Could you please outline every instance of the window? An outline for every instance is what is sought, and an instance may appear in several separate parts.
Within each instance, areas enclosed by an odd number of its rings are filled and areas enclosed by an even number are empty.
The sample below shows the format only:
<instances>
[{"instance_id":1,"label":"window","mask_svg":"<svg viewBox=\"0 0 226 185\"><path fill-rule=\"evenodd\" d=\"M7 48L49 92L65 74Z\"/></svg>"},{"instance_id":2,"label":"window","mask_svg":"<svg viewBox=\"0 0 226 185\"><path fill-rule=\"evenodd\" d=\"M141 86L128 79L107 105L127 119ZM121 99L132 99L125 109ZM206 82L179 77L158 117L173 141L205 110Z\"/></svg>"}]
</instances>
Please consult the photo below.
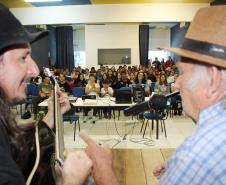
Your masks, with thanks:
<instances>
[{"instance_id":1,"label":"window","mask_svg":"<svg viewBox=\"0 0 226 185\"><path fill-rule=\"evenodd\" d=\"M168 57L169 56L170 56L169 52L161 50L149 50L149 54L148 52L149 57L148 58L152 61L156 60L155 59L156 56L160 62L163 58L165 62L166 61Z\"/></svg>"},{"instance_id":2,"label":"window","mask_svg":"<svg viewBox=\"0 0 226 185\"><path fill-rule=\"evenodd\" d=\"M78 66L85 67L86 63L86 60L85 51L74 51L74 61L75 63L74 64L76 68Z\"/></svg>"}]
</instances>

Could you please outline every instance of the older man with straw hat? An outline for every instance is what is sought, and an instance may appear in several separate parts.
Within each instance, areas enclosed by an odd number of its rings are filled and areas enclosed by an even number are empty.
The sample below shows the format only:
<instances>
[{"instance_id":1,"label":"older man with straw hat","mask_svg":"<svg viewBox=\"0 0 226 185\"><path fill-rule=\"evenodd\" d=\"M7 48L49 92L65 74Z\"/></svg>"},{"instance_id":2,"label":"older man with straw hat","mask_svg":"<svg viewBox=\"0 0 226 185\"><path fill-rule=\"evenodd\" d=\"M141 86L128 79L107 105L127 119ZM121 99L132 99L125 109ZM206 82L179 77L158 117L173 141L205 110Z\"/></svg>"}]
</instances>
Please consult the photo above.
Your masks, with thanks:
<instances>
[{"instance_id":1,"label":"older man with straw hat","mask_svg":"<svg viewBox=\"0 0 226 185\"><path fill-rule=\"evenodd\" d=\"M226 6L218 6L214 7L203 8L198 11L193 20L185 37L185 39L181 48L171 48L165 49L181 56L181 60L177 64L180 74L175 84L175 88L180 92L182 98L182 102L185 113L195 121L196 127L194 131L175 152L169 160L165 164L161 165L154 171L154 175L161 180L158 184L167 185L214 185L226 184ZM101 176L107 175L108 171L101 172L100 168L98 168L98 156L95 160L94 170L98 169L96 174L102 173ZM94 147L88 145L87 152L91 159L95 157L92 151ZM84 137L90 144L90 140L83 136ZM108 179L109 183L113 180Z\"/></svg>"},{"instance_id":2,"label":"older man with straw hat","mask_svg":"<svg viewBox=\"0 0 226 185\"><path fill-rule=\"evenodd\" d=\"M175 88L180 91L183 107L186 114L194 120L196 127L194 131L176 151L171 158L166 164L160 166L154 171L154 175L160 179L160 184L218 184L226 184L226 139L225 135L226 129L226 36L226 6L215 6L217 7L204 8L199 10L189 28L181 48L167 48L165 49L181 56L181 60L177 64L180 74L175 84Z\"/></svg>"}]
</instances>

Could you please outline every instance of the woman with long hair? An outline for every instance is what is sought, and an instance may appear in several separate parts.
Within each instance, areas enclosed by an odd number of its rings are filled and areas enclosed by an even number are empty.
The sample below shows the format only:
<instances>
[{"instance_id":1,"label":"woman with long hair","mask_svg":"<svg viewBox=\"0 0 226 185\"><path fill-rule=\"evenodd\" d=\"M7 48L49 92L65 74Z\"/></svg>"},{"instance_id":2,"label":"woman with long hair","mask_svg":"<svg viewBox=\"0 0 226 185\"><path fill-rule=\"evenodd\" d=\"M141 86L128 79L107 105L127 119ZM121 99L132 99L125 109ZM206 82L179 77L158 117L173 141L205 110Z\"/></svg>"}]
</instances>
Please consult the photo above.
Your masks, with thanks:
<instances>
[{"instance_id":1,"label":"woman with long hair","mask_svg":"<svg viewBox=\"0 0 226 185\"><path fill-rule=\"evenodd\" d=\"M169 93L169 90L167 80L165 74L161 74L158 80L156 85L155 90L157 93L165 95Z\"/></svg>"},{"instance_id":2,"label":"woman with long hair","mask_svg":"<svg viewBox=\"0 0 226 185\"><path fill-rule=\"evenodd\" d=\"M104 87L103 86L103 80L104 82L107 78L108 79L107 73L103 73L99 82L100 88Z\"/></svg>"},{"instance_id":3,"label":"woman with long hair","mask_svg":"<svg viewBox=\"0 0 226 185\"><path fill-rule=\"evenodd\" d=\"M149 85L145 79L145 74L143 72L139 72L137 75L135 82L135 84L138 84L143 86L145 91L145 95L146 93L148 95L150 90L149 89Z\"/></svg>"}]
</instances>

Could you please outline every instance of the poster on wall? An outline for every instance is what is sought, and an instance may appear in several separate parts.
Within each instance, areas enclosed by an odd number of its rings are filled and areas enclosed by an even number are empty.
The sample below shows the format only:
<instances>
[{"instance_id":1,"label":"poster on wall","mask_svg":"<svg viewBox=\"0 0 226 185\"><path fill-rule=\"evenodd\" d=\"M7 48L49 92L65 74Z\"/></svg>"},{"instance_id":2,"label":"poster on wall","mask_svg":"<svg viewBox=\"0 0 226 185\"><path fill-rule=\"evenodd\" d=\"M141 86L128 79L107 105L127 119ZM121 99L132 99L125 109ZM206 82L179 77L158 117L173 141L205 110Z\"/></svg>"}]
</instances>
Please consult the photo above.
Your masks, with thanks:
<instances>
[{"instance_id":1,"label":"poster on wall","mask_svg":"<svg viewBox=\"0 0 226 185\"><path fill-rule=\"evenodd\" d=\"M114 49L98 49L98 64L101 65L116 65L131 64L131 48L116 48Z\"/></svg>"}]
</instances>

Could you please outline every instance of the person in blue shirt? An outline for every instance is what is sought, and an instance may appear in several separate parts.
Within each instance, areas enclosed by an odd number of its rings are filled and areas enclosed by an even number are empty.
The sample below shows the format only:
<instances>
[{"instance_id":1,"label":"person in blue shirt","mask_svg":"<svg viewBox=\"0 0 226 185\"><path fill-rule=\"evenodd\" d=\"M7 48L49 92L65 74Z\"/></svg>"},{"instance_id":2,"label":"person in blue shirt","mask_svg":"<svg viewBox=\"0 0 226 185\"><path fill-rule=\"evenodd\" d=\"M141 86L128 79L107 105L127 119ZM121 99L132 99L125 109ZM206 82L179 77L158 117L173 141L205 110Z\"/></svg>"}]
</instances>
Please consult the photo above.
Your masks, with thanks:
<instances>
[{"instance_id":1,"label":"person in blue shirt","mask_svg":"<svg viewBox=\"0 0 226 185\"><path fill-rule=\"evenodd\" d=\"M136 84L141 85L143 85L145 92L146 95L148 95L150 91L148 82L147 81L145 78L145 76L143 72L139 72L137 75L135 82L134 81L133 85L138 85Z\"/></svg>"},{"instance_id":2,"label":"person in blue shirt","mask_svg":"<svg viewBox=\"0 0 226 185\"><path fill-rule=\"evenodd\" d=\"M225 135L226 127L226 63L225 55L226 51L226 40L223 36L226 32L226 22L225 18L226 12L226 6L220 6L218 7L204 8L198 11L186 35L182 48L170 48L165 50L173 52L181 56L181 60L177 64L180 74L175 83L174 88L180 92L182 99L183 108L186 114L194 120L196 127L191 136L186 139L183 144L178 147L172 157L164 164L159 165L154 172L155 177L160 178L159 184L164 185L174 185L178 184L185 185L191 184L198 185L226 184L226 139Z\"/></svg>"}]
</instances>

